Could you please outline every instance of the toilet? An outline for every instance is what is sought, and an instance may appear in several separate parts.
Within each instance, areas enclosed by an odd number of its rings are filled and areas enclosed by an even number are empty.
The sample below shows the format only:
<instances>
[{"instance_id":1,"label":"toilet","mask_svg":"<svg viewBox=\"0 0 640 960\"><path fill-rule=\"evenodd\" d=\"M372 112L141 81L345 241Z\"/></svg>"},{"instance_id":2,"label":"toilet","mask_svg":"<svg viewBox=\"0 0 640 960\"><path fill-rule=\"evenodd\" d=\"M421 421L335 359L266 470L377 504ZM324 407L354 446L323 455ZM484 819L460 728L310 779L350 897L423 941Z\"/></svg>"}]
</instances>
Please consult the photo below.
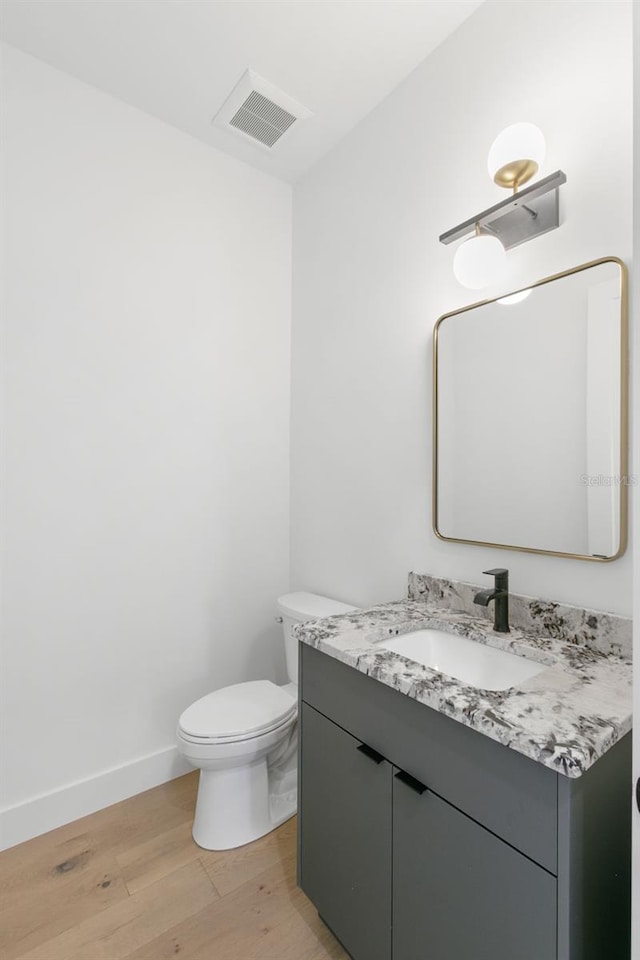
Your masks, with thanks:
<instances>
[{"instance_id":1,"label":"toilet","mask_svg":"<svg viewBox=\"0 0 640 960\"><path fill-rule=\"evenodd\" d=\"M298 642L292 635L293 625L298 622L352 612L358 608L311 593L298 592L282 596L277 600L278 618L283 627L287 670L290 682L281 687L267 680L249 681L221 688L199 699L183 712L178 722L177 739L179 751L192 766L201 768L192 836L200 847L212 850L225 850L241 846L266 834L294 815L297 808L297 780Z\"/></svg>"}]
</instances>

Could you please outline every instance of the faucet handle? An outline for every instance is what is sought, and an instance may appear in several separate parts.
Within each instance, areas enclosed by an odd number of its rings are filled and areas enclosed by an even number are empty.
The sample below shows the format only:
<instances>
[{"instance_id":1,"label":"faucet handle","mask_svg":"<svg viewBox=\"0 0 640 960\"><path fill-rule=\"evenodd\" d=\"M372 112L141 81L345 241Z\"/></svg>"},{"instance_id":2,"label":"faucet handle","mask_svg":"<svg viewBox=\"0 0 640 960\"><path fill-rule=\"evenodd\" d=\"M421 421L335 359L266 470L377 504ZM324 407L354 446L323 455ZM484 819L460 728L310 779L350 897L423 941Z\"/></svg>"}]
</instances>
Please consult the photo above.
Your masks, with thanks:
<instances>
[{"instance_id":1,"label":"faucet handle","mask_svg":"<svg viewBox=\"0 0 640 960\"><path fill-rule=\"evenodd\" d=\"M501 591L508 594L509 586L509 571L505 568L494 568L483 572L485 574L494 576L495 580L495 587L496 591Z\"/></svg>"}]
</instances>

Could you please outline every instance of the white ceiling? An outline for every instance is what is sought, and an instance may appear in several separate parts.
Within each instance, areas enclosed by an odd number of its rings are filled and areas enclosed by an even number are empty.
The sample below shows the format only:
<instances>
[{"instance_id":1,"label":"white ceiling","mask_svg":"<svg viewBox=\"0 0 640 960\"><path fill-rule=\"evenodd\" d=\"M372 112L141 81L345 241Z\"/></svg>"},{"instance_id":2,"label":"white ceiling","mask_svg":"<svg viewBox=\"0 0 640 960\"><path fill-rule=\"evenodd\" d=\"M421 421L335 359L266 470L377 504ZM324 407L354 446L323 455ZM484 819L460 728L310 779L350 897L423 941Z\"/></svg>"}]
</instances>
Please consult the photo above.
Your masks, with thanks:
<instances>
[{"instance_id":1,"label":"white ceiling","mask_svg":"<svg viewBox=\"0 0 640 960\"><path fill-rule=\"evenodd\" d=\"M298 179L368 113L448 35L480 5L483 0L2 0L0 34L5 41L245 162L290 182ZM311 110L314 116L299 123L270 153L233 133L210 125L214 115L248 66Z\"/></svg>"}]
</instances>

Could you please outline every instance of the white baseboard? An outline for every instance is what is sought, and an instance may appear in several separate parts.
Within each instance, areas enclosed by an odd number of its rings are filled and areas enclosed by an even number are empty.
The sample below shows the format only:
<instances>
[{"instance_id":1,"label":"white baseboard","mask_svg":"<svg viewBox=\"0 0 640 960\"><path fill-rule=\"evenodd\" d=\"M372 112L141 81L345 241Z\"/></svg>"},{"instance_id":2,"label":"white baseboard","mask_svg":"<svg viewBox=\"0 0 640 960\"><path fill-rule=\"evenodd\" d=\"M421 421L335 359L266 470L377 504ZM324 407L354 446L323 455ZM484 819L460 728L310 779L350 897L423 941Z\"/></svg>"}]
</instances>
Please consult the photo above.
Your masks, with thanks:
<instances>
[{"instance_id":1,"label":"white baseboard","mask_svg":"<svg viewBox=\"0 0 640 960\"><path fill-rule=\"evenodd\" d=\"M180 776L194 769L178 754L177 747L173 746L119 767L110 769L94 777L72 783L67 786L0 811L0 850L10 847L170 780Z\"/></svg>"}]
</instances>

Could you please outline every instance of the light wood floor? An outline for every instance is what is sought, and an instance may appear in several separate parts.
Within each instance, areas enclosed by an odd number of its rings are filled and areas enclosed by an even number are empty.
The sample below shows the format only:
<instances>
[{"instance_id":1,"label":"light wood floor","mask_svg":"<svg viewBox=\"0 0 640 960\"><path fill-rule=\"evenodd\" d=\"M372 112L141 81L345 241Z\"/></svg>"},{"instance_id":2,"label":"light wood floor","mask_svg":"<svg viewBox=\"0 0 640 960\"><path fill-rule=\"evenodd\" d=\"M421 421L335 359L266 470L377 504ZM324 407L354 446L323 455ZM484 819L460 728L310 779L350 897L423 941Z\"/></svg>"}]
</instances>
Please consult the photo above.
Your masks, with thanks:
<instances>
[{"instance_id":1,"label":"light wood floor","mask_svg":"<svg viewBox=\"0 0 640 960\"><path fill-rule=\"evenodd\" d=\"M190 832L198 778L196 772L156 788L8 850L0 854L0 957L4 960L226 960L349 960L346 954L319 919L313 906L295 885L295 818L256 843L224 853L204 851L194 844Z\"/></svg>"}]
</instances>

